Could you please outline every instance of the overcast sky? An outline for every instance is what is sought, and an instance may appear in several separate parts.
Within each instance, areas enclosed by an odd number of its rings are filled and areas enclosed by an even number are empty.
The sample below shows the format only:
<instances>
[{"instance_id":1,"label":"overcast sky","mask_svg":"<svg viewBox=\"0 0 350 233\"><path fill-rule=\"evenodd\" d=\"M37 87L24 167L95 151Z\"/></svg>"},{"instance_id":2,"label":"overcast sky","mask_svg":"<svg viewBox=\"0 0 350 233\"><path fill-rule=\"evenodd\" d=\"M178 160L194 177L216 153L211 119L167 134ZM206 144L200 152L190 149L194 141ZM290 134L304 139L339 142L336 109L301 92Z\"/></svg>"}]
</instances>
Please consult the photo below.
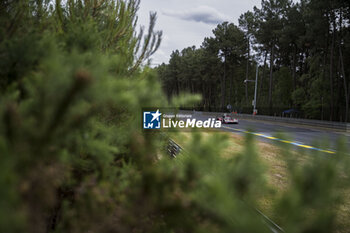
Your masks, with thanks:
<instances>
[{"instance_id":1,"label":"overcast sky","mask_svg":"<svg viewBox=\"0 0 350 233\"><path fill-rule=\"evenodd\" d=\"M234 22L237 26L239 16L248 10L252 11L254 6L261 7L260 0L141 0L140 8L138 13L139 19L139 24L148 27L150 11L157 12L157 17L156 30L163 30L163 37L161 45L157 52L152 57L152 64L157 65L163 62L168 63L172 51L177 49L181 51L184 48L195 45L198 48L206 37L212 36L212 31L216 25L225 21Z\"/></svg>"}]
</instances>

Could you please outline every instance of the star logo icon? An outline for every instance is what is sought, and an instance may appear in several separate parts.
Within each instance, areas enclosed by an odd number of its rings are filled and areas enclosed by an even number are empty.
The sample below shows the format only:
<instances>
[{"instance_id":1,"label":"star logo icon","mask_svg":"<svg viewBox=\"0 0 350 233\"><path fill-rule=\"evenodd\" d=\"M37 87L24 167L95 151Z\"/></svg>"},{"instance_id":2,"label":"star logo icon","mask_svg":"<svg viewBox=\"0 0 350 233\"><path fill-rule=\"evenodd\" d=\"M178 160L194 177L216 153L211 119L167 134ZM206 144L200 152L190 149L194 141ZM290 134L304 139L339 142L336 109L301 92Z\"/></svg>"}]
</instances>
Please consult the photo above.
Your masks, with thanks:
<instances>
[{"instance_id":1,"label":"star logo icon","mask_svg":"<svg viewBox=\"0 0 350 233\"><path fill-rule=\"evenodd\" d=\"M161 116L161 113L159 113L159 108L156 112L151 114L153 117L151 121L152 122L155 120L159 121L159 117Z\"/></svg>"},{"instance_id":2,"label":"star logo icon","mask_svg":"<svg viewBox=\"0 0 350 233\"><path fill-rule=\"evenodd\" d=\"M161 117L162 113L159 110L155 111L144 111L143 114L143 129L160 129L161 127Z\"/></svg>"}]
</instances>

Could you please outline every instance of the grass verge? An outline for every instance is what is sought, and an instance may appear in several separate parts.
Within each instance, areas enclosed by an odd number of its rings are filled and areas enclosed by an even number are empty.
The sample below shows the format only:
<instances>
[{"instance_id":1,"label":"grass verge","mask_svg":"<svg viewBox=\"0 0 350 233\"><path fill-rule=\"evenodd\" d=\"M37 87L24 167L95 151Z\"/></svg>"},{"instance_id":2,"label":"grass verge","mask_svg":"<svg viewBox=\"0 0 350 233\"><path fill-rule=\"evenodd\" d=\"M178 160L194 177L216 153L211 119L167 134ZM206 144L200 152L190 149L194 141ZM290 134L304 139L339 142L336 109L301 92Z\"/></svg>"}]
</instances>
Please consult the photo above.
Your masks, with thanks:
<instances>
[{"instance_id":1,"label":"grass verge","mask_svg":"<svg viewBox=\"0 0 350 233\"><path fill-rule=\"evenodd\" d=\"M261 159L267 170L266 179L271 191L261 197L258 203L261 211L273 220L278 222L278 216L274 216L274 203L280 198L282 193L286 191L289 185L290 179L286 159L291 159L285 157L282 152L283 149L275 143L269 143L260 141L256 139L256 148ZM226 158L231 158L244 150L245 140L243 136L227 132L202 132L201 135L204 138L208 137L214 133L226 134L228 138L229 143L223 154L219 156ZM350 222L348 221L350 218L350 190L344 189L342 195L345 199L343 204L340 205L338 210L336 232L342 233L343 232L349 232L350 226ZM309 153L304 149L298 149L293 149L289 154L296 163L300 165L309 162L313 162L310 156L314 156L310 153ZM190 132L182 132L171 135L174 140L186 150L187 144L191 141L192 133Z\"/></svg>"}]
</instances>

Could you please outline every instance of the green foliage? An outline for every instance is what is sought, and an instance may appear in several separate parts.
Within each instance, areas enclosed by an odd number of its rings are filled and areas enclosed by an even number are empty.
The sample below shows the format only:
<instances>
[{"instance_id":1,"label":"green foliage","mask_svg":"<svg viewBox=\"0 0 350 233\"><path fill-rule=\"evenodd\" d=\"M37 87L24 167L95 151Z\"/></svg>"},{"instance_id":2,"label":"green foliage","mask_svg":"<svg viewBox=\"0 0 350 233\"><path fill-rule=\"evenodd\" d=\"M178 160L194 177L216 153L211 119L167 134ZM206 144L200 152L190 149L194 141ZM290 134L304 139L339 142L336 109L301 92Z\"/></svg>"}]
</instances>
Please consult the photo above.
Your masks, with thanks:
<instances>
[{"instance_id":1,"label":"green foliage","mask_svg":"<svg viewBox=\"0 0 350 233\"><path fill-rule=\"evenodd\" d=\"M319 152L313 152L306 162L301 166L293 159L289 147L285 147L283 153L287 162L289 174L291 178L291 182L288 188L281 197L276 206L276 212L281 220L281 224L285 226L285 230L289 232L332 232L336 231L345 232L349 229L339 229L337 225L339 224L336 216L339 214L339 206L343 205L344 197L344 191L348 185L349 180L348 177L349 173L347 168L349 161L347 157L347 153L342 145L341 141L339 141L338 152L335 156L330 159L326 157ZM292 211L285 211L287 209Z\"/></svg>"},{"instance_id":2,"label":"green foliage","mask_svg":"<svg viewBox=\"0 0 350 233\"><path fill-rule=\"evenodd\" d=\"M232 160L219 157L227 145L227 138L215 134L206 140L196 135L188 148L174 160L168 159L164 151L167 135L143 132L140 127L142 107L167 105L158 78L153 70L143 65L159 45L161 33L153 31L156 16L151 14L149 32L144 36L135 32L136 13L140 1L68 1L64 4L60 1L2 1L0 19L1 28L0 53L3 58L0 62L0 232L26 232L30 233L53 232L170 232L269 232L268 228L254 209L259 206L260 195L269 191L266 184L265 169L260 163L253 139L248 136L245 150ZM335 206L341 199L336 193L335 179L348 173L345 155L334 160L318 160L300 169L292 168L293 180L290 190L281 200L281 224L292 232L319 231L321 220L325 231L333 231L335 214L319 203ZM206 59L207 50L186 49L182 54L190 70L204 61L208 64L217 58ZM172 103L176 106L191 106L201 98L197 95L179 95ZM295 217L297 212L305 209L318 212L312 217L303 213L303 221ZM198 83L206 69L193 70L194 81ZM211 78L212 73L204 78L209 83L215 83ZM183 80L189 77L179 75ZM191 61L198 56L199 60Z\"/></svg>"},{"instance_id":3,"label":"green foliage","mask_svg":"<svg viewBox=\"0 0 350 233\"><path fill-rule=\"evenodd\" d=\"M304 89L305 88L300 88L296 89L292 94L292 96L294 103L297 105L295 106L300 106L304 104L306 96Z\"/></svg>"},{"instance_id":4,"label":"green foliage","mask_svg":"<svg viewBox=\"0 0 350 233\"><path fill-rule=\"evenodd\" d=\"M139 125L142 106L164 106L164 99L155 75L149 68L140 69L140 65L152 54L159 44L161 34L153 31L156 16L151 14L150 29L142 40L143 34L136 35L135 28L136 12L140 1L84 1L69 1L66 5L57 0L53 6L51 1L4 1L1 8L2 35L0 45L2 55L0 80L2 93L0 109L1 121L0 125L1 169L1 216L0 232L66 232L107 231L107 225L111 222L105 217L116 210L117 203L121 202L130 181L119 180L119 174L129 167L125 163L136 163L128 172L153 162L158 148L153 142L158 137L146 138L141 134ZM135 137L140 139L136 142L147 144L148 156L140 156L145 152L135 144ZM106 221L105 229L99 229L101 221Z\"/></svg>"},{"instance_id":5,"label":"green foliage","mask_svg":"<svg viewBox=\"0 0 350 233\"><path fill-rule=\"evenodd\" d=\"M291 98L290 94L291 95L293 88L293 82L292 77L287 67L283 67L278 71L276 72L275 77L276 81L275 96L275 103L279 106L286 106L292 107Z\"/></svg>"}]
</instances>

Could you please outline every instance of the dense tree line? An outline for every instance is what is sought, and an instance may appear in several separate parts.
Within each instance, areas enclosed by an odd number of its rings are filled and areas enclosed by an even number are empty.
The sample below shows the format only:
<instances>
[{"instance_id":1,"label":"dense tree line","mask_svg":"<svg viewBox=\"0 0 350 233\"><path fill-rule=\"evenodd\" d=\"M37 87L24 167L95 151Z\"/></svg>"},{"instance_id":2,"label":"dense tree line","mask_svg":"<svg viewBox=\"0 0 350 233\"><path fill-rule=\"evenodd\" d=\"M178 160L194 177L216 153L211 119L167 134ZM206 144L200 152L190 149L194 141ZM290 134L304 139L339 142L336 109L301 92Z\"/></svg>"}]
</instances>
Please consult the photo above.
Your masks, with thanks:
<instances>
[{"instance_id":1,"label":"dense tree line","mask_svg":"<svg viewBox=\"0 0 350 233\"><path fill-rule=\"evenodd\" d=\"M253 99L254 85L251 81L244 83L244 79L255 80L255 65L259 63L259 70L257 108L260 114L271 114L280 115L283 110L292 108L299 111L299 116L310 118L343 121L349 118L349 106L350 44L350 2L343 0L302 0L296 3L290 0L262 0L260 8L256 7L240 16L238 26L227 22L218 25L213 31L213 37L205 38L200 48L190 47L183 50L173 52L168 64L162 64L157 68L165 91L169 97L182 92L201 93L204 100L198 107L206 110L223 109L228 103L241 111L252 112L251 104Z\"/></svg>"}]
</instances>

